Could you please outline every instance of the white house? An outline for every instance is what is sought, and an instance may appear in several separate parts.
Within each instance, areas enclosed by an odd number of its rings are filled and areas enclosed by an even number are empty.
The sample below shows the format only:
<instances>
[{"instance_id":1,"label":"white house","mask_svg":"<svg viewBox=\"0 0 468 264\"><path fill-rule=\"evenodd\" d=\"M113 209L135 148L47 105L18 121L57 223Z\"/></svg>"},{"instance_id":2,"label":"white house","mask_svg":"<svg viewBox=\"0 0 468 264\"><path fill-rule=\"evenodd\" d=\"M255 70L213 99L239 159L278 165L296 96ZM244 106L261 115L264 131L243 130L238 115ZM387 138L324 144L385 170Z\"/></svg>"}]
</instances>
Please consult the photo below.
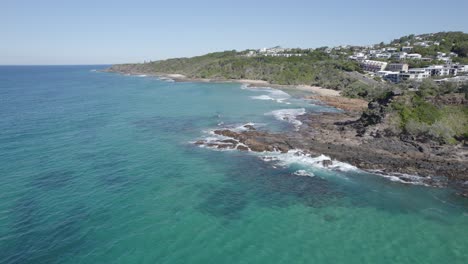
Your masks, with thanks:
<instances>
[{"instance_id":1,"label":"white house","mask_svg":"<svg viewBox=\"0 0 468 264\"><path fill-rule=\"evenodd\" d=\"M405 46L401 48L402 53L403 52L407 52L407 53L412 51L413 47L411 46Z\"/></svg>"},{"instance_id":2,"label":"white house","mask_svg":"<svg viewBox=\"0 0 468 264\"><path fill-rule=\"evenodd\" d=\"M423 68L412 68L414 69L409 69L408 72L402 73L399 74L399 78L403 80L415 80L419 81L423 79L427 78L431 75Z\"/></svg>"},{"instance_id":3,"label":"white house","mask_svg":"<svg viewBox=\"0 0 468 264\"><path fill-rule=\"evenodd\" d=\"M412 54L407 54L406 57L408 59L421 59L422 57L422 55L420 54L414 53L410 53Z\"/></svg>"},{"instance_id":4,"label":"white house","mask_svg":"<svg viewBox=\"0 0 468 264\"><path fill-rule=\"evenodd\" d=\"M399 83L400 81L400 73L398 72L389 72L391 73L387 73L383 78L385 80L395 83Z\"/></svg>"},{"instance_id":5,"label":"white house","mask_svg":"<svg viewBox=\"0 0 468 264\"><path fill-rule=\"evenodd\" d=\"M387 59L391 58L392 54L390 53L377 53L379 54L375 54L374 57L376 58Z\"/></svg>"},{"instance_id":6,"label":"white house","mask_svg":"<svg viewBox=\"0 0 468 264\"><path fill-rule=\"evenodd\" d=\"M442 76L453 75L457 75L458 71L458 69L454 67L450 67L445 65L434 65L432 66L426 68L426 69L432 77L433 76Z\"/></svg>"},{"instance_id":7,"label":"white house","mask_svg":"<svg viewBox=\"0 0 468 264\"><path fill-rule=\"evenodd\" d=\"M392 58L398 59L402 60L400 59L405 59L407 55L407 53L405 52L396 52L398 53L393 53L392 56Z\"/></svg>"},{"instance_id":8,"label":"white house","mask_svg":"<svg viewBox=\"0 0 468 264\"><path fill-rule=\"evenodd\" d=\"M386 69L389 71L396 72L407 72L409 68L409 65L405 63L389 63Z\"/></svg>"}]
</instances>

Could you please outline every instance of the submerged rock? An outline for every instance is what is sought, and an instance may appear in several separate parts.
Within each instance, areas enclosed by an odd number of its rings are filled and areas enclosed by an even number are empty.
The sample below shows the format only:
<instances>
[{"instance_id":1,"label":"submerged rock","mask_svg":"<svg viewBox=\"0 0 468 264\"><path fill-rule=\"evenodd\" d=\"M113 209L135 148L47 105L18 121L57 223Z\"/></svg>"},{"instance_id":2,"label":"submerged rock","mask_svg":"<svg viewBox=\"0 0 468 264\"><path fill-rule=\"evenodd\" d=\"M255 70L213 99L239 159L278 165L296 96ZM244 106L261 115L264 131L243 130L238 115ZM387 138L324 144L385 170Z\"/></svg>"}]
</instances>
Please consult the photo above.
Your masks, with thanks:
<instances>
[{"instance_id":1,"label":"submerged rock","mask_svg":"<svg viewBox=\"0 0 468 264\"><path fill-rule=\"evenodd\" d=\"M329 160L324 160L323 159L322 164L324 167L328 167L332 165L333 165L333 164L332 160L327 159Z\"/></svg>"}]
</instances>

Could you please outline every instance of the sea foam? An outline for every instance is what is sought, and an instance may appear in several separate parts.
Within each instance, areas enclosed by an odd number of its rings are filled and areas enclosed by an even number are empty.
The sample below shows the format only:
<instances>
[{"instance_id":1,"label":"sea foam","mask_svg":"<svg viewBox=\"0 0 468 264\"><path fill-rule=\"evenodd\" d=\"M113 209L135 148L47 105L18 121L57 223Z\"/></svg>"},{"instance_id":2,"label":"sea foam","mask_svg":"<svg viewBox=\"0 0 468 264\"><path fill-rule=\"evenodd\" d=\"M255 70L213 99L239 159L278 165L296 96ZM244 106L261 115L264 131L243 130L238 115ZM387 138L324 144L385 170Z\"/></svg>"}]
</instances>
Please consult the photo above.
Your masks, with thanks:
<instances>
[{"instance_id":1,"label":"sea foam","mask_svg":"<svg viewBox=\"0 0 468 264\"><path fill-rule=\"evenodd\" d=\"M303 166L310 167L340 171L352 171L359 170L358 168L350 164L331 159L330 157L323 155L318 156L314 157L310 154L306 153L301 150L291 150L286 153L269 152L261 156L262 160L269 162L273 161L280 166L286 167L294 164ZM323 161L327 160L331 161L331 165L325 166Z\"/></svg>"},{"instance_id":2,"label":"sea foam","mask_svg":"<svg viewBox=\"0 0 468 264\"><path fill-rule=\"evenodd\" d=\"M250 97L251 99L260 100L271 100L280 103L290 104L289 102L285 102L286 100L291 98L291 96L287 93L281 90L276 89L268 87L254 87L243 85L242 84L241 89L248 90L253 91L251 92L266 93L264 94Z\"/></svg>"},{"instance_id":3,"label":"sea foam","mask_svg":"<svg viewBox=\"0 0 468 264\"><path fill-rule=\"evenodd\" d=\"M282 121L286 121L290 123L295 126L296 130L302 125L301 121L297 120L297 116L304 115L306 112L305 108L301 108L297 109L285 109L275 110L265 114L268 115L272 115L278 120Z\"/></svg>"}]
</instances>

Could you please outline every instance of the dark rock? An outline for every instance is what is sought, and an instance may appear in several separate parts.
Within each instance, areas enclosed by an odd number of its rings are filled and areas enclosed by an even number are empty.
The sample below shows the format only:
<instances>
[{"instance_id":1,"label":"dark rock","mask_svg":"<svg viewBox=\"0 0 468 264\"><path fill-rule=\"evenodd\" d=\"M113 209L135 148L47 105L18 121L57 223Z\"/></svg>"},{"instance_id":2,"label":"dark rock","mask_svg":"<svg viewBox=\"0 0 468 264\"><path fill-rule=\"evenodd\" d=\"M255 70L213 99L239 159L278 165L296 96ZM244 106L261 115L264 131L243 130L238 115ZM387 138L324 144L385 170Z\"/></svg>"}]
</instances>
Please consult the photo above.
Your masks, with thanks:
<instances>
[{"instance_id":1,"label":"dark rock","mask_svg":"<svg viewBox=\"0 0 468 264\"><path fill-rule=\"evenodd\" d=\"M248 147L242 145L238 145L237 148L237 150L246 151L250 150L249 149Z\"/></svg>"},{"instance_id":2,"label":"dark rock","mask_svg":"<svg viewBox=\"0 0 468 264\"><path fill-rule=\"evenodd\" d=\"M328 167L332 165L333 165L333 164L332 160L324 160L323 159L322 164L324 167Z\"/></svg>"},{"instance_id":3,"label":"dark rock","mask_svg":"<svg viewBox=\"0 0 468 264\"><path fill-rule=\"evenodd\" d=\"M250 125L244 125L243 127L249 130L255 131L256 130L254 126Z\"/></svg>"},{"instance_id":4,"label":"dark rock","mask_svg":"<svg viewBox=\"0 0 468 264\"><path fill-rule=\"evenodd\" d=\"M223 140L220 142L225 143L226 143L234 145L238 144L238 141L231 139L226 139L228 140Z\"/></svg>"},{"instance_id":5,"label":"dark rock","mask_svg":"<svg viewBox=\"0 0 468 264\"><path fill-rule=\"evenodd\" d=\"M215 130L214 132L215 134L224 136L233 138L237 138L239 135L238 133L230 130Z\"/></svg>"}]
</instances>

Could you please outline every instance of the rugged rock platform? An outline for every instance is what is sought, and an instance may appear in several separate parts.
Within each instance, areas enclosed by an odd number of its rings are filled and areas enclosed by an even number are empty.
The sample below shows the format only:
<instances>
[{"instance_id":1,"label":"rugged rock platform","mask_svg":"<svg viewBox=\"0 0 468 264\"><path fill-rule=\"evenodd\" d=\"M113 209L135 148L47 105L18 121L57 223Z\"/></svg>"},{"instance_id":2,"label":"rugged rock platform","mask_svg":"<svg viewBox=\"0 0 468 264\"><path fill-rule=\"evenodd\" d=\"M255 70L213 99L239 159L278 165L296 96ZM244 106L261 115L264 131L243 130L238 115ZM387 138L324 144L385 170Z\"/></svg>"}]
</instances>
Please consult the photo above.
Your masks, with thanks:
<instances>
[{"instance_id":1,"label":"rugged rock platform","mask_svg":"<svg viewBox=\"0 0 468 264\"><path fill-rule=\"evenodd\" d=\"M266 131L259 131L251 126L246 126L244 131L235 131L226 129L214 130L215 134L226 138L215 142L197 141L195 144L224 149L237 149L243 151L251 150L256 152L273 151L286 152L299 149L312 156L327 155L333 160L325 161L323 166L327 167L336 160L348 163L364 170L398 177L401 181L410 183L414 181L432 186L441 187L450 186L455 188L460 195L468 197L468 146L445 146L430 144L425 144L408 139L393 136L383 135L378 127L362 131L357 124L360 116L356 113L323 113L319 114L307 114L297 117L303 124L299 130L286 133L270 133ZM411 176L416 175L420 177Z\"/></svg>"}]
</instances>

